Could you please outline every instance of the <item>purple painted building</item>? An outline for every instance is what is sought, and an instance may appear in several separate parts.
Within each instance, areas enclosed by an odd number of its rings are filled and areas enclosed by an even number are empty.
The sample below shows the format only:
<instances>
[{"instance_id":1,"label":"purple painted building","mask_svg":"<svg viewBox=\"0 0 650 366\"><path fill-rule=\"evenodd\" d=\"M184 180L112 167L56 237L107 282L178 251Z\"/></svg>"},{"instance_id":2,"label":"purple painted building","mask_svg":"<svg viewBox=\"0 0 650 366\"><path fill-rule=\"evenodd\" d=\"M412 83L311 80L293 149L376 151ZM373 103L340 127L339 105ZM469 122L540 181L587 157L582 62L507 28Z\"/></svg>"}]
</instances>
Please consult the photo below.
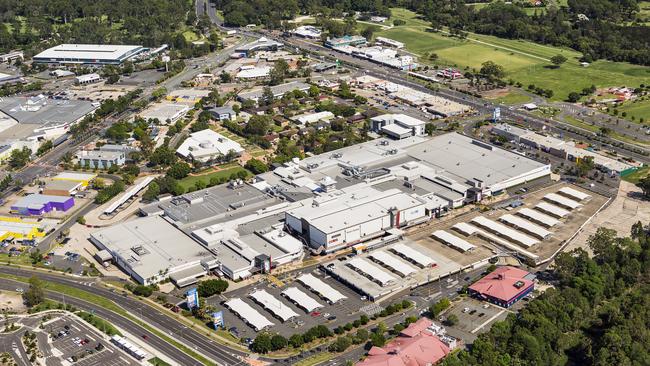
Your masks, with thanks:
<instances>
[{"instance_id":1,"label":"purple painted building","mask_svg":"<svg viewBox=\"0 0 650 366\"><path fill-rule=\"evenodd\" d=\"M12 204L11 210L22 215L41 215L53 211L62 211L64 212L74 206L74 198L72 197L48 195L36 194L33 194L23 197L13 205Z\"/></svg>"}]
</instances>

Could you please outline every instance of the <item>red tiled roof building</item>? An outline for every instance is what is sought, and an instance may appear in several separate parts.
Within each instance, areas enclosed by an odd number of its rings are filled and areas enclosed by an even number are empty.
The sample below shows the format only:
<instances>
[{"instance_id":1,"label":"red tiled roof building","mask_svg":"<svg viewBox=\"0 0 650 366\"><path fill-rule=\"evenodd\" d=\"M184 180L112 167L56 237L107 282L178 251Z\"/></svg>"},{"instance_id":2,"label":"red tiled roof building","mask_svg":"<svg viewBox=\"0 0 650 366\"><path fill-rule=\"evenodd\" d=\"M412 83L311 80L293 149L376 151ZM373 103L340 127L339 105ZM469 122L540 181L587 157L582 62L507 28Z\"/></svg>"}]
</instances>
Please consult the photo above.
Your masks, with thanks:
<instances>
[{"instance_id":1,"label":"red tiled roof building","mask_svg":"<svg viewBox=\"0 0 650 366\"><path fill-rule=\"evenodd\" d=\"M469 287L469 294L473 296L500 306L507 308L534 290L533 275L527 271L513 267L507 266L497 268L497 269L476 282Z\"/></svg>"},{"instance_id":2,"label":"red tiled roof building","mask_svg":"<svg viewBox=\"0 0 650 366\"><path fill-rule=\"evenodd\" d=\"M427 329L432 323L428 318L421 318L415 323L411 324L401 332L399 336L383 347L372 347L368 353L367 358L357 363L356 366L427 366L435 364L449 354L450 348L431 332Z\"/></svg>"}]
</instances>

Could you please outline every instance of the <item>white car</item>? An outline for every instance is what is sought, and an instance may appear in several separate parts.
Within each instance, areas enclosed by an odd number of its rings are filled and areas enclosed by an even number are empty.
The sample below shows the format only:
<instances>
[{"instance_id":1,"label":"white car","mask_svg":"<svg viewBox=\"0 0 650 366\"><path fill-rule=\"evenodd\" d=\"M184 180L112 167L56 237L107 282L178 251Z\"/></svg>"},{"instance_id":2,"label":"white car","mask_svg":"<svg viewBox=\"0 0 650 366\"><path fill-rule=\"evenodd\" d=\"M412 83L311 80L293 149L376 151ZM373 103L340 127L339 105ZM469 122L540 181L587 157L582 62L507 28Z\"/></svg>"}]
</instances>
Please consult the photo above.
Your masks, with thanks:
<instances>
[{"instance_id":1,"label":"white car","mask_svg":"<svg viewBox=\"0 0 650 366\"><path fill-rule=\"evenodd\" d=\"M467 307L465 307L462 312L465 313L469 312L471 310Z\"/></svg>"}]
</instances>

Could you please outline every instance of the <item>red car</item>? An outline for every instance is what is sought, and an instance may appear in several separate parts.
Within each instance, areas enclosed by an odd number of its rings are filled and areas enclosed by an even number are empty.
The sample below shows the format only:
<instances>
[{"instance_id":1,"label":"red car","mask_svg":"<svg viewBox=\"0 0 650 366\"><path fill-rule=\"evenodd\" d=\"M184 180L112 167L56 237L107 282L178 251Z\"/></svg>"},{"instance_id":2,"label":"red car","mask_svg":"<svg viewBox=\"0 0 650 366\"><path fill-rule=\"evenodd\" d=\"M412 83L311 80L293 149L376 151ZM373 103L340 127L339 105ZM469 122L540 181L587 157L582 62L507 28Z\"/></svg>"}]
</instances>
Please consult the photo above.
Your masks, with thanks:
<instances>
[{"instance_id":1,"label":"red car","mask_svg":"<svg viewBox=\"0 0 650 366\"><path fill-rule=\"evenodd\" d=\"M142 337L144 340L148 340L148 336L146 335L142 335Z\"/></svg>"},{"instance_id":2,"label":"red car","mask_svg":"<svg viewBox=\"0 0 650 366\"><path fill-rule=\"evenodd\" d=\"M321 313L317 311L313 311L311 314L312 317L316 317L321 315Z\"/></svg>"}]
</instances>

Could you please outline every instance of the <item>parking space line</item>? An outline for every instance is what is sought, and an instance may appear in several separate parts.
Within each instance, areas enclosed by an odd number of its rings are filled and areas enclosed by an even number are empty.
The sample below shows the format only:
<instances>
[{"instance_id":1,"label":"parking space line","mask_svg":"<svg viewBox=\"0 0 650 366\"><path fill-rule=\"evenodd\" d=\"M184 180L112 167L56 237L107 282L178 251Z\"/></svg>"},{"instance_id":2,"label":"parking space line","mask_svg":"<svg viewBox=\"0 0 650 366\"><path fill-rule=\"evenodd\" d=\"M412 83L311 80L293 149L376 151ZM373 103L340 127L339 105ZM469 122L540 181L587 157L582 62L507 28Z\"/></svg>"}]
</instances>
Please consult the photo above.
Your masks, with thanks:
<instances>
[{"instance_id":1,"label":"parking space line","mask_svg":"<svg viewBox=\"0 0 650 366\"><path fill-rule=\"evenodd\" d=\"M493 316L488 319L483 323L478 326L478 327L471 331L471 334L474 334L488 324L505 312L505 309L503 309L501 310Z\"/></svg>"}]
</instances>

